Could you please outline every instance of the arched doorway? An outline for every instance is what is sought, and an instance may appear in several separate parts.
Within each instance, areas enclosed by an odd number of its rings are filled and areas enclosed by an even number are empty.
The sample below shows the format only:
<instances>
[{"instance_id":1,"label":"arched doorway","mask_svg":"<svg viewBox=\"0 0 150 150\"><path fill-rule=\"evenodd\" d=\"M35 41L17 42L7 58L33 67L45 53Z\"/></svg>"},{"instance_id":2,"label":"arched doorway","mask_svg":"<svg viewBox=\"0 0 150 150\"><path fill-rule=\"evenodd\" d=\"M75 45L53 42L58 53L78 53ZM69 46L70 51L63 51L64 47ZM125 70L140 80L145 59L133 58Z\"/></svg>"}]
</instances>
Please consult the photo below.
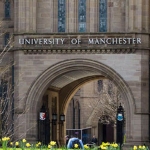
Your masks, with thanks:
<instances>
[{"instance_id":1,"label":"arched doorway","mask_svg":"<svg viewBox=\"0 0 150 150\"><path fill-rule=\"evenodd\" d=\"M125 107L129 110L127 110L126 127L128 129L126 133L126 137L129 139L131 132L132 128L131 127L132 122L131 118L133 114L134 108L134 99L131 92L129 88L125 82L114 70L107 66L100 63L100 62L84 59L73 59L57 63L49 68L38 77L28 92L26 104L26 107L29 107L29 111L27 113L27 121L28 123L26 127L27 132L26 136L28 137L32 132L32 136L33 140L36 138L37 132L36 123L36 119L31 116L31 114L36 114L40 105L42 97L45 92L50 86L59 85L60 89L59 91L58 100L59 104L58 105L59 109L58 110L57 115L59 115L63 113L65 114L66 113L66 109L69 102L74 94L84 83L100 78L107 78L114 82L113 83L117 85L118 88L122 94L124 98L125 103ZM65 130L65 123L62 125L58 124L57 127L57 140L63 142L64 138ZM35 123L35 129L31 131L30 127L33 122ZM64 82L59 82L62 81L62 77Z\"/></svg>"},{"instance_id":2,"label":"arched doorway","mask_svg":"<svg viewBox=\"0 0 150 150\"><path fill-rule=\"evenodd\" d=\"M101 116L104 118L103 121L100 119L99 118L98 125L98 143L101 144L103 142L108 142L112 143L116 141L115 136L113 135L117 134L115 132L114 124L115 125L113 121L111 122L112 121L106 118L109 116Z\"/></svg>"}]
</instances>

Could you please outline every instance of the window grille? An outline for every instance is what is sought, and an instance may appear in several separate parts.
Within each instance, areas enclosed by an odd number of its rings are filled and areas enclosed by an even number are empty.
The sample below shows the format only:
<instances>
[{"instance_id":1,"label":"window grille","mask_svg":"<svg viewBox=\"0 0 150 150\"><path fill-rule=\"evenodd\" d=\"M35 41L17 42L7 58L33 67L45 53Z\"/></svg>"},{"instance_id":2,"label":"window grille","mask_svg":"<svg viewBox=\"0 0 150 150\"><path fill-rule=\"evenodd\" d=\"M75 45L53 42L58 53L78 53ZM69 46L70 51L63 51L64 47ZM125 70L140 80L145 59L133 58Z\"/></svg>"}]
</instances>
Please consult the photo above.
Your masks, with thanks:
<instances>
[{"instance_id":1,"label":"window grille","mask_svg":"<svg viewBox=\"0 0 150 150\"><path fill-rule=\"evenodd\" d=\"M66 18L65 13L65 0L58 0L58 32L65 32L65 23L66 19L65 16Z\"/></svg>"},{"instance_id":2,"label":"window grille","mask_svg":"<svg viewBox=\"0 0 150 150\"><path fill-rule=\"evenodd\" d=\"M78 6L78 19L79 27L78 25L79 29L79 32L85 32L86 30L86 0L79 0L78 3L79 1Z\"/></svg>"},{"instance_id":3,"label":"window grille","mask_svg":"<svg viewBox=\"0 0 150 150\"><path fill-rule=\"evenodd\" d=\"M10 1L9 0L5 0L5 17L6 19L10 18Z\"/></svg>"},{"instance_id":4,"label":"window grille","mask_svg":"<svg viewBox=\"0 0 150 150\"><path fill-rule=\"evenodd\" d=\"M107 0L99 0L99 32L107 32Z\"/></svg>"}]
</instances>

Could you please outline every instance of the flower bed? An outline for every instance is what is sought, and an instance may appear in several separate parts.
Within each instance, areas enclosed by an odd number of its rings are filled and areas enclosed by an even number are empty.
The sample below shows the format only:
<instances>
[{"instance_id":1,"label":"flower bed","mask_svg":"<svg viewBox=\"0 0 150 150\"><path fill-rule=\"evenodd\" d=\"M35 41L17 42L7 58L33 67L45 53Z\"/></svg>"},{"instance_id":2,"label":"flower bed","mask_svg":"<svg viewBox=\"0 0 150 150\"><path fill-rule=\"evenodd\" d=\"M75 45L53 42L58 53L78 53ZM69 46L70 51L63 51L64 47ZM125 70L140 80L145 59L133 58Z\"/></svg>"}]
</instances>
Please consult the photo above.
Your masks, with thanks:
<instances>
[{"instance_id":1,"label":"flower bed","mask_svg":"<svg viewBox=\"0 0 150 150\"><path fill-rule=\"evenodd\" d=\"M35 143L37 144L31 144L26 141L26 139L22 139L21 141L12 142L9 137L5 137L1 139L2 148L0 148L0 150L55 150L53 149L58 150L67 150L66 146L59 148L56 146L56 142L55 141L51 141L48 145L42 145L41 142ZM84 148L84 149L89 150L120 150L120 146L116 143L102 142L103 143L99 146L95 146L91 148L87 145L85 143ZM143 145L136 146L136 145L132 147L131 146L130 150L149 150L147 146ZM74 147L74 149L79 149L77 144L75 144Z\"/></svg>"}]
</instances>

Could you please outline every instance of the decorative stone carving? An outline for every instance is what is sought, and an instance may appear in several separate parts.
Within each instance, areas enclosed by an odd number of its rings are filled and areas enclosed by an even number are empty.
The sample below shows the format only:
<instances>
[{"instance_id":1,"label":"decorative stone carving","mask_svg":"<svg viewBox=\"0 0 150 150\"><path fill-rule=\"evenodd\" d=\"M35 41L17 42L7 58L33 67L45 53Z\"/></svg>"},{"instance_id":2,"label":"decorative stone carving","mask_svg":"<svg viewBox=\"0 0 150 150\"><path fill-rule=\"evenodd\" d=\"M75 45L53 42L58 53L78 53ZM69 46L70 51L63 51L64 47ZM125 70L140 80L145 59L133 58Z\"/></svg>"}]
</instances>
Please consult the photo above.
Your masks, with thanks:
<instances>
[{"instance_id":1,"label":"decorative stone carving","mask_svg":"<svg viewBox=\"0 0 150 150\"><path fill-rule=\"evenodd\" d=\"M63 50L57 49L48 50L44 49L39 49L41 50L37 49L38 50L34 49L34 50L29 49L27 50L23 50L24 52L24 54L66 54L64 53L69 54L77 54L75 53L80 54L129 54L134 53L137 51L134 49L75 49L71 50L73 49L68 49L64 50L63 48Z\"/></svg>"}]
</instances>

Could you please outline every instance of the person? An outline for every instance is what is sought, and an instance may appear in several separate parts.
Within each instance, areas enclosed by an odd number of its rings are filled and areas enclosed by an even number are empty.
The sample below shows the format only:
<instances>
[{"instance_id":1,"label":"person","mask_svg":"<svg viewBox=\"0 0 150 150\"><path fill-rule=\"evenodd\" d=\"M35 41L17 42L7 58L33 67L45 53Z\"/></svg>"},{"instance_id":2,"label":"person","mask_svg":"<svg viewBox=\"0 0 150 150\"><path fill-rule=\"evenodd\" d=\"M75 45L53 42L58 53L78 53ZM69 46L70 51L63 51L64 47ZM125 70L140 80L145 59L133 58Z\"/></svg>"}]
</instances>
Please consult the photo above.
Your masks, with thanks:
<instances>
[{"instance_id":1,"label":"person","mask_svg":"<svg viewBox=\"0 0 150 150\"><path fill-rule=\"evenodd\" d=\"M84 146L82 140L78 138L75 136L74 136L70 138L68 142L67 147L69 149L73 149L74 147L75 149L74 144L78 144L79 148L78 146L79 149L84 149Z\"/></svg>"},{"instance_id":2,"label":"person","mask_svg":"<svg viewBox=\"0 0 150 150\"><path fill-rule=\"evenodd\" d=\"M93 135L91 142L97 144L97 137L96 139L95 135Z\"/></svg>"},{"instance_id":3,"label":"person","mask_svg":"<svg viewBox=\"0 0 150 150\"><path fill-rule=\"evenodd\" d=\"M66 146L67 146L69 139L69 135L66 135L65 138L66 142Z\"/></svg>"}]
</instances>

